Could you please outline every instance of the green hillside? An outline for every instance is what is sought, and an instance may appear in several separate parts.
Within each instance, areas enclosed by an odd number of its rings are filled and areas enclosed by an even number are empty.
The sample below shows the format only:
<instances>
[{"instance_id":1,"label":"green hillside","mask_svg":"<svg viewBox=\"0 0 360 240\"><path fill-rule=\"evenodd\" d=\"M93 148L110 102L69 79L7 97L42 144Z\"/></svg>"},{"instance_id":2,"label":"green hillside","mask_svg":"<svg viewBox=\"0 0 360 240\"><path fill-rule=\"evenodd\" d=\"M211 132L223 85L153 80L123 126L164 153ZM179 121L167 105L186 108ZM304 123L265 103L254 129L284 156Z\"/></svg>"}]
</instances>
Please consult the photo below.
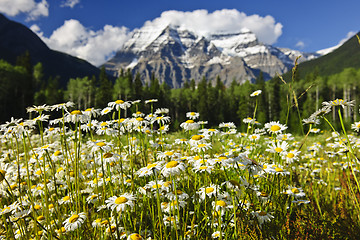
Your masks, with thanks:
<instances>
[{"instance_id":1,"label":"green hillside","mask_svg":"<svg viewBox=\"0 0 360 240\"><path fill-rule=\"evenodd\" d=\"M355 35L347 41L340 47L332 52L319 58L304 62L298 65L298 69L299 77L304 78L308 74L315 71L315 69L320 76L327 76L332 75L338 73L342 71L346 68L360 68L360 46L357 39ZM291 79L291 71L283 75L285 79Z\"/></svg>"}]
</instances>

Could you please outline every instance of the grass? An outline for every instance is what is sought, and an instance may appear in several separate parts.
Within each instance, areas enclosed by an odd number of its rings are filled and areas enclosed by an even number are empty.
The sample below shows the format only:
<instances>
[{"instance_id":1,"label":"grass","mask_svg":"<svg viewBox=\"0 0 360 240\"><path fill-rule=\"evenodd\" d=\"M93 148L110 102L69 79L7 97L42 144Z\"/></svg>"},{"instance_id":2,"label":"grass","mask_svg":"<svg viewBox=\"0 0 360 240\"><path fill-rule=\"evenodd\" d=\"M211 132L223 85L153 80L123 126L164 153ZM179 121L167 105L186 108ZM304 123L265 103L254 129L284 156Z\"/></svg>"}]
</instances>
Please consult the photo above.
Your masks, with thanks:
<instances>
[{"instance_id":1,"label":"grass","mask_svg":"<svg viewBox=\"0 0 360 240\"><path fill-rule=\"evenodd\" d=\"M1 225L0 237L4 239L329 239L356 239L360 234L359 216L360 206L359 178L357 157L360 140L356 134L351 134L345 129L337 129L295 137L286 131L286 125L276 122L256 124L254 117L245 119L248 129L247 133L240 133L232 123L221 124L215 129L208 129L196 119L187 122L179 132L167 133L168 126L173 119L167 117L168 109L161 109L145 114L137 111L132 117L122 118L124 110L129 104L119 100L102 109L73 110L73 103L67 103L50 106L45 105L27 108L36 117L28 120L14 119L1 125L0 200ZM350 103L344 101L328 102L330 110ZM50 119L53 111L62 111L62 118ZM326 122L326 116L316 112L312 117ZM308 127L304 125L304 130L312 128L313 122ZM357 130L357 122L352 127ZM344 126L340 117L339 122Z\"/></svg>"}]
</instances>

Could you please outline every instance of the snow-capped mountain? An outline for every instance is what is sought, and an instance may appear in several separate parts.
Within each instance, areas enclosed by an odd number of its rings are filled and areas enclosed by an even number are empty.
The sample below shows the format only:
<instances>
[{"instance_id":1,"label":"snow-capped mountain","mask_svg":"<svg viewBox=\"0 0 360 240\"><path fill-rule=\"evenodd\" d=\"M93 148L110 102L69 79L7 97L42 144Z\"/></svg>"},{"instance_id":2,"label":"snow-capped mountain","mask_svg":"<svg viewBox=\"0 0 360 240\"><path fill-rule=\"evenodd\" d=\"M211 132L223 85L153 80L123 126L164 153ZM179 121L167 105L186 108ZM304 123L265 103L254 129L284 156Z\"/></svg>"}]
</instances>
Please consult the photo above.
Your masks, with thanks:
<instances>
[{"instance_id":1,"label":"snow-capped mountain","mask_svg":"<svg viewBox=\"0 0 360 240\"><path fill-rule=\"evenodd\" d=\"M291 69L294 63L295 58L299 55L304 55L299 61L304 61L318 56L318 54L306 54L293 50L273 47L259 42L255 34L247 29L234 33L215 33L204 35L200 33L195 33L177 26L169 26L163 29L158 29L146 26L140 29L134 30L132 37L125 43L123 48L110 60L104 64L106 70L115 76L119 75L120 69L130 68L134 72L140 72L142 81L146 82L150 81L151 74L154 73L161 83L165 81L170 86L176 88L182 86L185 80L189 80L194 79L196 83L204 77L210 81L214 81L218 75L227 86L234 80L241 83L254 80L261 70L264 74L265 79L269 79L278 73L281 74Z\"/></svg>"}]
</instances>

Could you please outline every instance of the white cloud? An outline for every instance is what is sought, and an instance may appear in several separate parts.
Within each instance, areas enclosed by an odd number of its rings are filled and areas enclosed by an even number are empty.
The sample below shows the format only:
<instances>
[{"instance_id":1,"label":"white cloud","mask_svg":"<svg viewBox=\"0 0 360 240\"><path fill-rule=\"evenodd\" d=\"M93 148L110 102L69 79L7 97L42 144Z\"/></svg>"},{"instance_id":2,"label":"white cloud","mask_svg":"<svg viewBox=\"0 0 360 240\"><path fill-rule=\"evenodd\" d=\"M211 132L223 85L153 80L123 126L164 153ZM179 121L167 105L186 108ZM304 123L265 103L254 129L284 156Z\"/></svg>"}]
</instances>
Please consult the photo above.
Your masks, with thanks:
<instances>
[{"instance_id":1,"label":"white cloud","mask_svg":"<svg viewBox=\"0 0 360 240\"><path fill-rule=\"evenodd\" d=\"M83 26L78 20L70 19L71 20L66 20L62 26L55 30L49 38L45 37L37 25L34 25L30 28L51 48L57 50L62 51L86 60L97 66L103 63L115 54L123 45L129 36L129 30L125 27L117 27L109 25L105 25L102 30L94 31Z\"/></svg>"},{"instance_id":2,"label":"white cloud","mask_svg":"<svg viewBox=\"0 0 360 240\"><path fill-rule=\"evenodd\" d=\"M49 5L46 0L42 0L41 2L36 2L33 0L1 0L0 3L0 12L4 13L10 16L15 16L21 13L24 13L28 15L27 20L34 20L42 16L48 16L49 14Z\"/></svg>"},{"instance_id":3,"label":"white cloud","mask_svg":"<svg viewBox=\"0 0 360 240\"><path fill-rule=\"evenodd\" d=\"M247 16L246 14L235 9L224 9L222 10L218 10L210 13L206 10L197 10L190 12L185 12L173 10L163 12L161 16L151 21L147 21L144 26L150 27L163 28L170 24L179 26L188 29L205 36L211 33L218 32L239 32L241 29L246 28L254 32L260 41L269 44L275 43L282 33L282 23L276 23L274 18L269 15L262 17L258 15L251 15Z\"/></svg>"},{"instance_id":4,"label":"white cloud","mask_svg":"<svg viewBox=\"0 0 360 240\"><path fill-rule=\"evenodd\" d=\"M302 41L298 41L295 46L301 49L305 47L305 43Z\"/></svg>"},{"instance_id":5,"label":"white cloud","mask_svg":"<svg viewBox=\"0 0 360 240\"><path fill-rule=\"evenodd\" d=\"M80 0L67 0L61 4L61 7L68 7L72 8L76 5L80 3Z\"/></svg>"}]
</instances>

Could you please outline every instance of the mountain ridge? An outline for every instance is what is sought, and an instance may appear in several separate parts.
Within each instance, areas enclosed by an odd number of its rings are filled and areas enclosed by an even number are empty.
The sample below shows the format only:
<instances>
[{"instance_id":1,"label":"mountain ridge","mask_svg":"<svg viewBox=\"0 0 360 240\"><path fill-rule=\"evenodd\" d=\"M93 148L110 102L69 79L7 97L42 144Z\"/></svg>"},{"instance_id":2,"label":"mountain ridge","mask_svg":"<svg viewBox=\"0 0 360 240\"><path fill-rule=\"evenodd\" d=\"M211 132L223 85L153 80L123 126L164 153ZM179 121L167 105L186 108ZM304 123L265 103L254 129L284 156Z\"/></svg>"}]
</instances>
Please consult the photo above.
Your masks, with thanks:
<instances>
[{"instance_id":1,"label":"mountain ridge","mask_svg":"<svg viewBox=\"0 0 360 240\"><path fill-rule=\"evenodd\" d=\"M218 75L226 85L230 85L233 80L242 83L246 81L253 81L261 70L266 80L270 79L278 73L282 74L292 68L295 59L294 50L284 49L279 48L259 42L254 33L247 29L231 33L211 33L206 36L181 28L178 26L167 25L164 29L156 29L146 26L142 28L134 30L132 37L126 42L121 50L117 52L115 56L103 65L110 74L118 76L120 71L128 68L132 69L133 73L139 72L144 83L149 83L153 71L160 83L165 82L171 87L176 88L183 86L184 81L192 79L198 82L204 77L214 82ZM304 60L317 57L319 55L315 53L313 54L307 54Z\"/></svg>"},{"instance_id":2,"label":"mountain ridge","mask_svg":"<svg viewBox=\"0 0 360 240\"><path fill-rule=\"evenodd\" d=\"M0 58L12 64L16 64L16 58L28 51L30 53L32 64L34 65L40 61L43 65L45 77L53 76L54 77L59 76L60 84L64 87L70 78L82 77L95 75L98 76L100 72L100 69L92 65L86 61L70 55L49 48L35 33L25 26L17 22L7 19L4 15L0 14Z\"/></svg>"}]
</instances>

